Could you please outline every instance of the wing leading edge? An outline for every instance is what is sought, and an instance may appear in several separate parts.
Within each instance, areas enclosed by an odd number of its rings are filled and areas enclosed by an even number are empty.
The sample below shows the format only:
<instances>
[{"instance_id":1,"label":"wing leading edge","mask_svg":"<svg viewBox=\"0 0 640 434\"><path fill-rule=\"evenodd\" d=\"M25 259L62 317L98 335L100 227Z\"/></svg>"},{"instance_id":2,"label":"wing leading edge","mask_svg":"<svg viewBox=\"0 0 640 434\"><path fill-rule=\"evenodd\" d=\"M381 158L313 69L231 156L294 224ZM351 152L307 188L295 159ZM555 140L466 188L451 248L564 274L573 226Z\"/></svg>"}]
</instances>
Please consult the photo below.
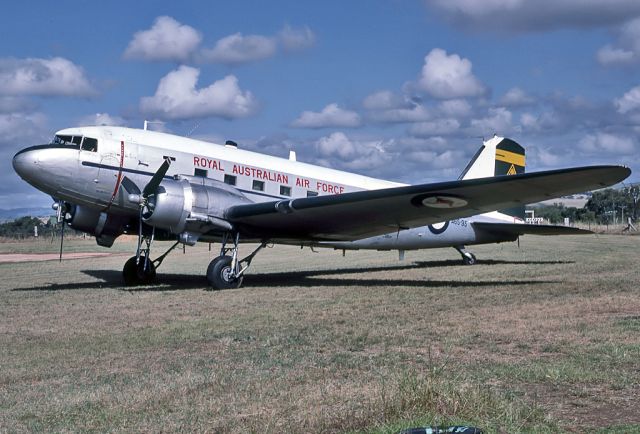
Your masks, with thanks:
<instances>
[{"instance_id":1,"label":"wing leading edge","mask_svg":"<svg viewBox=\"0 0 640 434\"><path fill-rule=\"evenodd\" d=\"M273 239L280 238L310 240L351 240L383 234L397 230L426 225L561 196L606 187L617 183L630 176L630 169L620 166L591 166L514 175L407 186L332 195L232 206L225 212L225 218L249 235Z\"/></svg>"}]
</instances>

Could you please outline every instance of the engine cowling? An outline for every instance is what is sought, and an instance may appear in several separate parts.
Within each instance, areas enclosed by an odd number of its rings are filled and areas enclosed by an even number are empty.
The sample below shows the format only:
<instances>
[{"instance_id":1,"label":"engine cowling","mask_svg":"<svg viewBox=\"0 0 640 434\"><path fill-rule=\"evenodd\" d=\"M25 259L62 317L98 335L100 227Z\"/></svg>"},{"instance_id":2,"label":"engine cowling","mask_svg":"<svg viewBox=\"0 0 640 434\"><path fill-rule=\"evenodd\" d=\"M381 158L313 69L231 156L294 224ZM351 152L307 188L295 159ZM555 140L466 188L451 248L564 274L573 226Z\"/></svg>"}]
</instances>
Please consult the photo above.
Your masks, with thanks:
<instances>
[{"instance_id":1,"label":"engine cowling","mask_svg":"<svg viewBox=\"0 0 640 434\"><path fill-rule=\"evenodd\" d=\"M194 225L201 225L206 222L226 229L230 228L230 224L222 219L225 210L230 206L252 202L234 187L219 181L204 178L181 175L177 175L174 179L163 181L156 191L149 195L142 217L145 223L179 234L189 230Z\"/></svg>"},{"instance_id":2,"label":"engine cowling","mask_svg":"<svg viewBox=\"0 0 640 434\"><path fill-rule=\"evenodd\" d=\"M96 237L97 243L102 246L110 247L116 238L123 233L123 227L127 220L123 217L98 211L81 205L72 205L69 210L69 216L66 220L70 227L76 230L87 233Z\"/></svg>"}]
</instances>

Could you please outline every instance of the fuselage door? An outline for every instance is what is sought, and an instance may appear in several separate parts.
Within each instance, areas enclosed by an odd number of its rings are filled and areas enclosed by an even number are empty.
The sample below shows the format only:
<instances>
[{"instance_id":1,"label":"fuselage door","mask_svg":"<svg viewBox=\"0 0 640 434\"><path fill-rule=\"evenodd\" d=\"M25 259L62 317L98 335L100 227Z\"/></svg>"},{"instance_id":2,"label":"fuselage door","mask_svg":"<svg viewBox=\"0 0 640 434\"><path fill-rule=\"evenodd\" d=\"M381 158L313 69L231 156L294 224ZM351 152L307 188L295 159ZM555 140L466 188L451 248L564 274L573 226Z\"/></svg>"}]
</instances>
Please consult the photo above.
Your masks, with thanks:
<instances>
[{"instance_id":1,"label":"fuselage door","mask_svg":"<svg viewBox=\"0 0 640 434\"><path fill-rule=\"evenodd\" d=\"M98 152L98 141L95 139L87 137L78 137L79 152L78 159L79 168L78 173L79 178L78 183L82 185L83 195L91 199L95 198L96 186L98 182L99 166L101 158L100 154Z\"/></svg>"}]
</instances>

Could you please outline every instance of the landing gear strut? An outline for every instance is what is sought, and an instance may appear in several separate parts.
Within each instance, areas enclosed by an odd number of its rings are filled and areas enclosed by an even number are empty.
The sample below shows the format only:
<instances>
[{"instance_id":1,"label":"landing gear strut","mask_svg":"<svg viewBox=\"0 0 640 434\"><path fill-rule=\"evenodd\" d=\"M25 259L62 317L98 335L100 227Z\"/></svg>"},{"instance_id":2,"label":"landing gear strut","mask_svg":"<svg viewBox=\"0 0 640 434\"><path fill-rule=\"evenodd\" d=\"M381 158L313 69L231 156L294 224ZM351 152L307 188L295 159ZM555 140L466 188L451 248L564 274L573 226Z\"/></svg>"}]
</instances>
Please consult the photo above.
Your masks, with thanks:
<instances>
[{"instance_id":1,"label":"landing gear strut","mask_svg":"<svg viewBox=\"0 0 640 434\"><path fill-rule=\"evenodd\" d=\"M476 262L476 258L474 254L466 250L464 246L455 246L454 248L461 254L463 262L466 265L474 265Z\"/></svg>"},{"instance_id":2,"label":"landing gear strut","mask_svg":"<svg viewBox=\"0 0 640 434\"><path fill-rule=\"evenodd\" d=\"M164 259L180 242L175 242L167 251L155 260L150 260L150 254L151 246L154 240L155 227L149 236L145 236L140 233L136 255L130 258L125 264L123 270L123 279L126 286L147 285L153 283L156 277L156 268L159 267Z\"/></svg>"},{"instance_id":3,"label":"landing gear strut","mask_svg":"<svg viewBox=\"0 0 640 434\"><path fill-rule=\"evenodd\" d=\"M226 247L229 240L229 234L225 234L222 241L222 245L219 256L211 261L207 269L207 279L209 284L212 288L217 290L224 289L232 289L240 287L242 282L244 273L249 267L252 260L259 251L266 246L266 242L262 242L259 247L246 257L242 259L238 259L239 232L232 236L232 247ZM227 253L231 253L230 257Z\"/></svg>"}]
</instances>

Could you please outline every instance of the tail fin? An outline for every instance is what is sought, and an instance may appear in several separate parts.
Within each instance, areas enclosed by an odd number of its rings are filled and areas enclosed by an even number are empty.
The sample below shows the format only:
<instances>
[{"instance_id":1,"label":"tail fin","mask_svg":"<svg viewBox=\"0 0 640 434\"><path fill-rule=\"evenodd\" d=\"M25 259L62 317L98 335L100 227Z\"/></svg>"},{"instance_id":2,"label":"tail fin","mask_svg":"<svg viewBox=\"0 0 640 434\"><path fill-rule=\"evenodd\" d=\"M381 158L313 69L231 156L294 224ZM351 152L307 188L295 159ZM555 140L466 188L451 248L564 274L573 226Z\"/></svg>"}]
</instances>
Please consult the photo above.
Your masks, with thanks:
<instances>
[{"instance_id":1,"label":"tail fin","mask_svg":"<svg viewBox=\"0 0 640 434\"><path fill-rule=\"evenodd\" d=\"M511 139L496 136L483 142L483 144L466 167L458 179L473 179L487 177L507 175L520 174L525 172L525 151L523 147ZM518 218L525 219L524 206L499 211L502 213Z\"/></svg>"}]
</instances>

